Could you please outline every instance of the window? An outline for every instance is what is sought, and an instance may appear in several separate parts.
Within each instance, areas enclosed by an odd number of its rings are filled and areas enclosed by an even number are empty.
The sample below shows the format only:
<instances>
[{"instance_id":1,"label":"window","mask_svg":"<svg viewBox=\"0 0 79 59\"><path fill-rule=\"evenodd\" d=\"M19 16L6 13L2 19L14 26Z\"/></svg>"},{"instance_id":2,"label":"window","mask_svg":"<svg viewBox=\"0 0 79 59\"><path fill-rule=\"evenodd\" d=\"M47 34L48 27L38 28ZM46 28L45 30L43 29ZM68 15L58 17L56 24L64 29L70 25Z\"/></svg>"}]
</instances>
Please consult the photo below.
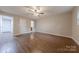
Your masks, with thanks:
<instances>
[{"instance_id":1,"label":"window","mask_svg":"<svg viewBox=\"0 0 79 59\"><path fill-rule=\"evenodd\" d=\"M13 17L0 15L0 32L11 32L12 34L13 30Z\"/></svg>"}]
</instances>

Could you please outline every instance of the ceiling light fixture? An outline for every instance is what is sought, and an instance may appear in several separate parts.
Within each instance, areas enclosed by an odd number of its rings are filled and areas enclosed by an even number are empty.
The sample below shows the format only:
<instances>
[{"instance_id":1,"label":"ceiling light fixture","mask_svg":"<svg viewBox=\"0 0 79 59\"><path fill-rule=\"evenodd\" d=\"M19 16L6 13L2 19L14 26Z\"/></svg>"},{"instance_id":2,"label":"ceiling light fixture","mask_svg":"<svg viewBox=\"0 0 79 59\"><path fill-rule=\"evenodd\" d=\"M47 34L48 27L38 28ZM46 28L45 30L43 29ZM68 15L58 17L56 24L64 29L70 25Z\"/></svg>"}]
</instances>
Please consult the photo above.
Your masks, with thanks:
<instances>
[{"instance_id":1,"label":"ceiling light fixture","mask_svg":"<svg viewBox=\"0 0 79 59\"><path fill-rule=\"evenodd\" d=\"M32 7L28 7L27 10L28 12L35 16L40 16L40 15L45 13L41 12L41 8L38 6L34 6Z\"/></svg>"},{"instance_id":2,"label":"ceiling light fixture","mask_svg":"<svg viewBox=\"0 0 79 59\"><path fill-rule=\"evenodd\" d=\"M40 7L38 10L38 8L34 6L32 10L33 11L33 15L38 16L39 16Z\"/></svg>"}]
</instances>

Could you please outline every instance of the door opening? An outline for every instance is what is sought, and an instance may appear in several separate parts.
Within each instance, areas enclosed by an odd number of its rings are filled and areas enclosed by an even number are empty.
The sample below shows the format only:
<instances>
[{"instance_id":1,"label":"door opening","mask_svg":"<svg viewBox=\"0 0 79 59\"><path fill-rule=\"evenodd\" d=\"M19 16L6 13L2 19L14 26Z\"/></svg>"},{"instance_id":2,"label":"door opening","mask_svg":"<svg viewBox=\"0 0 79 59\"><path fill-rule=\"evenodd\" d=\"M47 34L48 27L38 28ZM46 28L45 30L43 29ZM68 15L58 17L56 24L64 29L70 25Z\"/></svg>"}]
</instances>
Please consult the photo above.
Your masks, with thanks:
<instances>
[{"instance_id":1,"label":"door opening","mask_svg":"<svg viewBox=\"0 0 79 59\"><path fill-rule=\"evenodd\" d=\"M31 21L31 25L30 30L31 32L35 32L35 27L34 23L35 23L32 19Z\"/></svg>"}]
</instances>

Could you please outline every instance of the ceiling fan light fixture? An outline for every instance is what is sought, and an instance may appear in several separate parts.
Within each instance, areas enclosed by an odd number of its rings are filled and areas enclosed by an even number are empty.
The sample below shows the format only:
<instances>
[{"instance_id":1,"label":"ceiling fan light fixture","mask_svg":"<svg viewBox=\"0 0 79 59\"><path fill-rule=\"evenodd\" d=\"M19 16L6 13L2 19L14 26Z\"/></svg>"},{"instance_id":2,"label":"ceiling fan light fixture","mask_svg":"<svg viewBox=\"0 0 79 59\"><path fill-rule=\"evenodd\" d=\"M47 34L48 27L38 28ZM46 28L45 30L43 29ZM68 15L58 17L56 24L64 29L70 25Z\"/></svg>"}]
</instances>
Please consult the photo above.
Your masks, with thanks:
<instances>
[{"instance_id":1,"label":"ceiling fan light fixture","mask_svg":"<svg viewBox=\"0 0 79 59\"><path fill-rule=\"evenodd\" d=\"M42 14L45 14L41 12L41 10L40 6L33 6L30 8L28 8L28 11L34 16L38 16Z\"/></svg>"},{"instance_id":2,"label":"ceiling fan light fixture","mask_svg":"<svg viewBox=\"0 0 79 59\"><path fill-rule=\"evenodd\" d=\"M32 15L37 16L39 15L39 13L35 13Z\"/></svg>"}]
</instances>

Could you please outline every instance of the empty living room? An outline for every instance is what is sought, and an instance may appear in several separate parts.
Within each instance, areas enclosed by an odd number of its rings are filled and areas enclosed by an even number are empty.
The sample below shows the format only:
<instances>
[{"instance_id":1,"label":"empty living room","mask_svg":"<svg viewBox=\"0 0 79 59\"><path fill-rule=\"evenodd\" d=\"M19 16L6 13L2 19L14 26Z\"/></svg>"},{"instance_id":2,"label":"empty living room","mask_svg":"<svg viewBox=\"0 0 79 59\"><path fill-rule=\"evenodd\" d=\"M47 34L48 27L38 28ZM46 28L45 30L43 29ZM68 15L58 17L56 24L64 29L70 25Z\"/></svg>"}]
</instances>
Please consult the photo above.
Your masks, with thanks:
<instances>
[{"instance_id":1,"label":"empty living room","mask_svg":"<svg viewBox=\"0 0 79 59\"><path fill-rule=\"evenodd\" d=\"M77 6L0 6L0 53L79 53L79 7Z\"/></svg>"}]
</instances>

